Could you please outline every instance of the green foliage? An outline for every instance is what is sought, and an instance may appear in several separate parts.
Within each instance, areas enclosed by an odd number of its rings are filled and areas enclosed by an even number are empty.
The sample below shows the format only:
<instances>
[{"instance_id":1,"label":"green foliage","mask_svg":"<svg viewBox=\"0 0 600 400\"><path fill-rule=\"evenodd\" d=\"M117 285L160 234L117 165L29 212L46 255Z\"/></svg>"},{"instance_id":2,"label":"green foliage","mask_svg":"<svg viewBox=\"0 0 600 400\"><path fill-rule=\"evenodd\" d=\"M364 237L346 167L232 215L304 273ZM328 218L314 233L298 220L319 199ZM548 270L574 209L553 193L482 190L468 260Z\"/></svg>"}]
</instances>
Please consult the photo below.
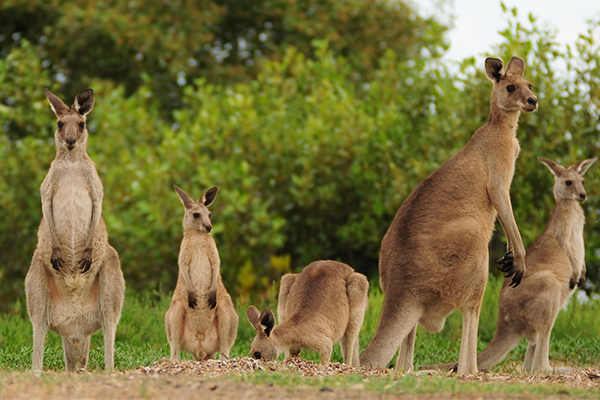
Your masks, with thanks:
<instances>
[{"instance_id":1,"label":"green foliage","mask_svg":"<svg viewBox=\"0 0 600 400\"><path fill-rule=\"evenodd\" d=\"M149 2L109 3L82 5L78 2L8 1L0 5L15 20L1 29L23 30L18 42L3 42L0 63L0 227L0 307L9 307L22 294L24 278L36 243L36 233L41 217L39 187L54 155L51 137L55 120L42 94L42 87L58 88L54 82L61 73L70 85L93 86L97 103L89 119L89 154L96 163L105 191L103 211L112 244L119 252L128 286L138 291L172 290L176 279L183 209L171 186L176 183L198 198L209 186L220 186L219 196L213 207L214 235L221 254L223 279L233 296L265 295L282 274L299 269L317 259L338 259L373 277L376 273L380 242L401 203L420 181L466 144L473 132L487 120L490 85L480 65L465 59L456 70L439 61L441 26L415 18L418 47L432 50L416 57L396 31L384 49L362 43L353 54L350 37L342 34L344 20L365 28L381 18L386 7L405 9L402 3L320 3L317 15L282 1L273 5L272 36L259 49L288 41L252 67L252 73L239 79L192 78L203 74L187 74L175 110L165 106L164 91L170 90L150 64L160 63L159 54L171 54L165 70L176 71L185 65L190 31L200 35L206 27L181 25L169 34L178 38L163 44L153 22L175 23L159 18L169 10L149 7ZM521 117L518 133L522 148L512 188L513 208L526 246L542 231L554 202L551 195L552 177L536 159L540 155L568 165L599 154L600 73L598 55L598 22L591 21L574 49L561 50L554 42L554 31L540 27L532 16L529 24L516 23L510 15L503 42L490 54L508 60L512 54L526 58L527 75L540 99L540 111ZM91 60L76 59L73 48L109 35L116 44L110 54L124 61L121 51L133 52L137 40L146 39L148 52L138 66L114 79L91 68ZM600 282L600 211L599 174L595 165L586 175L589 199L586 203L586 260L591 282ZM245 7L250 14L222 22L236 13L232 3L202 7L191 1L177 12L185 14L187 6L206 11L188 14L200 21L219 21L232 28L206 33L215 41L222 35L234 38L255 28L248 21L265 24L258 16L261 5ZM504 251L504 233L498 228L491 245L491 260L500 258ZM67 79L69 63L88 63L91 69L77 69L84 77ZM35 36L40 24L61 34ZM61 18L50 28L44 16L46 11ZM69 26L63 10L69 10L76 20ZM33 22L30 28L14 25L26 18ZM131 31L121 33L119 14ZM70 90L63 98L69 102L79 89ZM53 67L61 57L67 57L66 66ZM358 76L360 58L368 73ZM359 56L370 47L378 50L367 57ZM358 6L356 17L343 7ZM150 33L143 30L144 21L151 22ZM316 21L310 33L304 21ZM142 13L133 12L144 4L149 8ZM559 74L557 64L564 64L566 73ZM50 49L58 49L68 55L60 57ZM69 43L69 35L82 36ZM290 32L305 32L295 38Z\"/></svg>"},{"instance_id":2,"label":"green foliage","mask_svg":"<svg viewBox=\"0 0 600 400\"><path fill-rule=\"evenodd\" d=\"M354 0L341 2L333 0L316 2L289 0L226 0L155 1L151 0L87 2L71 0L5 0L0 5L0 53L5 54L23 39L38 43L46 66L55 72L54 78L65 86L65 94L76 92L94 77L110 80L127 88L129 95L144 83L143 74L152 77L149 83L162 105L168 110L180 107L181 86L200 77L206 77L213 82L247 81L258 72L256 65L266 59L280 59L291 46L312 57L312 40L329 40L336 55L342 55L350 60L357 74L367 77L385 51L390 48L404 59L419 57L422 53L439 54L446 46L441 37L447 28L433 19L423 19L403 1Z\"/></svg>"}]
</instances>

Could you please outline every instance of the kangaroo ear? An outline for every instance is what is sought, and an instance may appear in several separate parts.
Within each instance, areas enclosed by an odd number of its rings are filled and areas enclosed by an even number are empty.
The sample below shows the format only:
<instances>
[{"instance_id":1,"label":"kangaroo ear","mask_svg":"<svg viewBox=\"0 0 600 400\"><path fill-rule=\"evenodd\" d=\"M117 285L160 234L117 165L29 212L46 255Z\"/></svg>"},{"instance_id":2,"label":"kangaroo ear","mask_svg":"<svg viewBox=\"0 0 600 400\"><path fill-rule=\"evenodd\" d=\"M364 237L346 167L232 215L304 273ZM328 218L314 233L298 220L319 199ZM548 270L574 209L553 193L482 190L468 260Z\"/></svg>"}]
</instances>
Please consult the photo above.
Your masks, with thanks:
<instances>
[{"instance_id":1,"label":"kangaroo ear","mask_svg":"<svg viewBox=\"0 0 600 400\"><path fill-rule=\"evenodd\" d=\"M52 110L57 117L59 117L69 112L69 107L59 98L55 95L48 89L44 87L44 93L48 100L50 104Z\"/></svg>"},{"instance_id":2,"label":"kangaroo ear","mask_svg":"<svg viewBox=\"0 0 600 400\"><path fill-rule=\"evenodd\" d=\"M269 336L275 324L275 319L273 314L271 310L267 308L267 309L264 310L260 316L260 322L261 328L267 336Z\"/></svg>"},{"instance_id":3,"label":"kangaroo ear","mask_svg":"<svg viewBox=\"0 0 600 400\"><path fill-rule=\"evenodd\" d=\"M579 162L571 167L569 168L575 170L579 175L583 175L591 166L597 159L596 157L588 159Z\"/></svg>"},{"instance_id":4,"label":"kangaroo ear","mask_svg":"<svg viewBox=\"0 0 600 400\"><path fill-rule=\"evenodd\" d=\"M525 67L525 63L523 59L519 57L512 57L508 64L506 68L506 73L508 74L522 76L524 75Z\"/></svg>"},{"instance_id":5,"label":"kangaroo ear","mask_svg":"<svg viewBox=\"0 0 600 400\"><path fill-rule=\"evenodd\" d=\"M207 191L198 201L199 204L203 204L207 207L211 205L213 203L217 196L218 191L218 187L213 187L208 190Z\"/></svg>"},{"instance_id":6,"label":"kangaroo ear","mask_svg":"<svg viewBox=\"0 0 600 400\"><path fill-rule=\"evenodd\" d=\"M92 89L87 89L77 94L75 98L74 104L74 108L80 115L84 116L88 114L93 109L94 103L94 93Z\"/></svg>"},{"instance_id":7,"label":"kangaroo ear","mask_svg":"<svg viewBox=\"0 0 600 400\"><path fill-rule=\"evenodd\" d=\"M254 328L257 329L260 318L261 313L260 312L255 306L252 305L248 307L246 314L249 321Z\"/></svg>"},{"instance_id":8,"label":"kangaroo ear","mask_svg":"<svg viewBox=\"0 0 600 400\"><path fill-rule=\"evenodd\" d=\"M498 83L505 73L503 61L498 58L487 58L485 61L485 71L487 78Z\"/></svg>"},{"instance_id":9,"label":"kangaroo ear","mask_svg":"<svg viewBox=\"0 0 600 400\"><path fill-rule=\"evenodd\" d=\"M559 176L563 173L564 173L565 169L564 167L551 160L540 157L538 157L538 160L547 166L550 170L553 175L558 177Z\"/></svg>"},{"instance_id":10,"label":"kangaroo ear","mask_svg":"<svg viewBox=\"0 0 600 400\"><path fill-rule=\"evenodd\" d=\"M193 199L184 191L176 185L174 185L174 188L177 193L178 194L181 201L185 208L187 208L191 207L194 203Z\"/></svg>"}]
</instances>

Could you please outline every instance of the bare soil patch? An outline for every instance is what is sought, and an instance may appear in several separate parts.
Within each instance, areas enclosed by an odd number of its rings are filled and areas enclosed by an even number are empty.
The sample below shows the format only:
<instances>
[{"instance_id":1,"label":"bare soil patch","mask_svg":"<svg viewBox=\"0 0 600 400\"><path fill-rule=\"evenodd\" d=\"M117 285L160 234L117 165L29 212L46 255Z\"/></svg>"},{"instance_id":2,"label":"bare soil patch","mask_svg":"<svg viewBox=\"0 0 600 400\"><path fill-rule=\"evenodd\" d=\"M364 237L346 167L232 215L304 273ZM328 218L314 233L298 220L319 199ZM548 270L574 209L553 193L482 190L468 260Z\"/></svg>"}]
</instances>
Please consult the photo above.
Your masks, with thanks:
<instances>
[{"instance_id":1,"label":"bare soil patch","mask_svg":"<svg viewBox=\"0 0 600 400\"><path fill-rule=\"evenodd\" d=\"M325 367L299 358L281 362L262 362L247 358L237 358L223 361L213 360L202 362L183 361L175 363L162 360L151 365L133 370L109 374L84 372L77 374L50 371L37 378L31 373L12 372L0 374L0 399L173 399L177 398L196 399L334 399L432 399L502 399L507 397L506 393L459 392L450 390L423 394L404 393L401 383L391 389L382 385L376 387L369 384L379 378L400 379L403 375L384 369L355 369L336 362ZM562 389L546 399L573 399L573 389L585 389L592 396L600 394L600 369L587 369L559 375L529 375L485 373L447 378L465 384L476 381L482 385L507 384L522 384L532 387L543 385L553 385ZM252 374L307 377L294 384L284 383L252 383ZM360 376L358 383L339 385L324 377L334 377L339 375ZM509 395L515 399L533 399L541 397L526 390ZM422 385L427 385L427 378L423 378Z\"/></svg>"}]
</instances>

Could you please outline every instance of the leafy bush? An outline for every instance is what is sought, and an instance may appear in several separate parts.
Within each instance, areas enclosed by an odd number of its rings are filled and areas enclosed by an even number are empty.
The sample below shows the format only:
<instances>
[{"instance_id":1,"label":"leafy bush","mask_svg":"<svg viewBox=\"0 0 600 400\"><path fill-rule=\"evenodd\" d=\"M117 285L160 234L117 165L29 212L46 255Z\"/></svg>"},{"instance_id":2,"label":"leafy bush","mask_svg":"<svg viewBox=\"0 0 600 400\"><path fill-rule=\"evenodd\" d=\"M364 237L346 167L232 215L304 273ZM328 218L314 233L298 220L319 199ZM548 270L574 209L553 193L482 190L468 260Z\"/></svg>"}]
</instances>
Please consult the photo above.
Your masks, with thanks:
<instances>
[{"instance_id":1,"label":"leafy bush","mask_svg":"<svg viewBox=\"0 0 600 400\"><path fill-rule=\"evenodd\" d=\"M89 119L89 150L105 187L104 214L112 244L118 250L129 287L139 291L172 290L177 276L177 256L182 234L182 207L172 188L175 183L198 198L207 188L217 185L221 190L213 209L214 235L221 254L224 282L234 296L266 294L283 273L296 270L317 259L338 259L371 276L376 276L380 241L402 202L420 181L458 150L487 119L490 83L472 59L463 61L457 72L434 57L406 58L388 49L371 72L369 82L357 82L353 62L332 52L330 41L312 41L310 56L289 45L279 59L257 62L255 78L222 85L201 78L184 86L179 108L164 118L164 105L153 88L154 76L140 72L141 86L129 94L125 86L97 77L85 80L96 92L96 105ZM521 117L518 134L522 149L511 191L515 215L526 246L542 231L552 206L552 177L536 159L539 155L568 165L598 154L598 113L600 109L598 23L592 21L574 50L561 51L553 42L553 31L539 28L533 18L529 27L509 21L504 41L494 52L494 56L520 55L526 59L527 75L540 99L540 111ZM0 137L0 277L3 308L22 294L23 282L35 245L41 210L38 189L53 157L52 134L54 119L41 93L42 86L55 87L38 49L24 40L0 59L0 108L4 129ZM589 199L585 204L587 260L590 279L596 284L600 278L600 227L597 222L600 211L599 174L595 166L586 175ZM504 251L504 233L498 228L491 245L491 259L500 258ZM566 65L567 74L557 74L556 62Z\"/></svg>"}]
</instances>

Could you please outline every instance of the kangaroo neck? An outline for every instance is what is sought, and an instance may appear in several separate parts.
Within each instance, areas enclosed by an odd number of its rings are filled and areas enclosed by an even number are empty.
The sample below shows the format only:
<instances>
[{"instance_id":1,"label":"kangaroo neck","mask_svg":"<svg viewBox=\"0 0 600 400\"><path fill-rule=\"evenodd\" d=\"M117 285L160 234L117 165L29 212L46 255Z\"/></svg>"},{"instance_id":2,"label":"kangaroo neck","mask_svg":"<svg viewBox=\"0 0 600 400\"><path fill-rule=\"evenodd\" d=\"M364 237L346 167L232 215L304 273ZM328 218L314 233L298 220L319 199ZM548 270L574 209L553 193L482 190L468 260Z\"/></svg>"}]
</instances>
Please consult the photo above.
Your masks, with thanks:
<instances>
[{"instance_id":1,"label":"kangaroo neck","mask_svg":"<svg viewBox=\"0 0 600 400\"><path fill-rule=\"evenodd\" d=\"M82 143L72 150L69 150L64 147L65 146L59 145L56 146L56 159L69 162L76 162L81 161L86 159L87 157L86 147Z\"/></svg>"},{"instance_id":2,"label":"kangaroo neck","mask_svg":"<svg viewBox=\"0 0 600 400\"><path fill-rule=\"evenodd\" d=\"M516 130L518 125L518 121L520 114L520 110L512 110L508 111L500 109L496 103L493 100L490 105L490 113L488 121L488 126L493 127L497 130L500 130L512 133L513 136L516 136Z\"/></svg>"},{"instance_id":3,"label":"kangaroo neck","mask_svg":"<svg viewBox=\"0 0 600 400\"><path fill-rule=\"evenodd\" d=\"M194 238L195 240L212 241L213 241L211 234L200 230L195 228L184 226L183 228L184 234L184 238Z\"/></svg>"},{"instance_id":4,"label":"kangaroo neck","mask_svg":"<svg viewBox=\"0 0 600 400\"><path fill-rule=\"evenodd\" d=\"M568 200L561 200L556 204L549 217L548 225L554 233L558 234L569 231L574 228L579 229L583 229L584 219L585 221L583 210L579 203L575 200L572 199Z\"/></svg>"}]
</instances>

